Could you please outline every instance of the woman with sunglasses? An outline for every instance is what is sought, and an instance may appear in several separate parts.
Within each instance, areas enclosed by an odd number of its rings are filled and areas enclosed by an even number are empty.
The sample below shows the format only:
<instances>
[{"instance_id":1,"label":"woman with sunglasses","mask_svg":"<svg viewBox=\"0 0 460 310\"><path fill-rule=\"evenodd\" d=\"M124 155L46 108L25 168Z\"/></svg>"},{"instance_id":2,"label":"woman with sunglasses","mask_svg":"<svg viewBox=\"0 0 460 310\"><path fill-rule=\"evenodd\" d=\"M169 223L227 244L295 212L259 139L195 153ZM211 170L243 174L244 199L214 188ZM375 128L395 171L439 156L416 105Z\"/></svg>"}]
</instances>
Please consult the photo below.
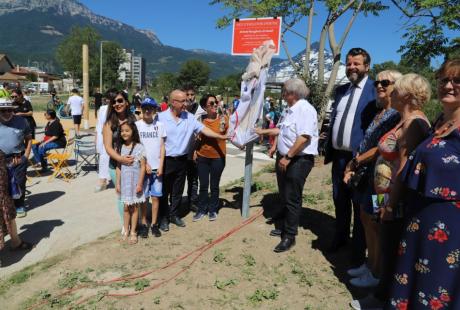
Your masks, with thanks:
<instances>
[{"instance_id":1,"label":"woman with sunglasses","mask_svg":"<svg viewBox=\"0 0 460 310\"><path fill-rule=\"evenodd\" d=\"M460 265L460 108L460 59L457 58L444 63L436 73L438 98L443 106L443 113L435 123L432 134L418 146L411 155L401 176L402 181L407 189L407 212L410 217L399 245L397 268L392 278L393 284L388 304L389 308L426 309L459 309L460 305L459 293Z\"/></svg>"},{"instance_id":2,"label":"woman with sunglasses","mask_svg":"<svg viewBox=\"0 0 460 310\"><path fill-rule=\"evenodd\" d=\"M25 98L21 89L19 88L18 88L13 90L11 94L11 98L18 107L18 108L15 109L15 115L24 117L29 125L30 128L32 133L32 139L35 139L35 135L36 123L33 116L33 108L31 102L26 99Z\"/></svg>"},{"instance_id":3,"label":"woman with sunglasses","mask_svg":"<svg viewBox=\"0 0 460 310\"><path fill-rule=\"evenodd\" d=\"M126 165L130 165L134 162L134 157L130 155L121 156L117 151L122 145L118 145L120 138L120 125L128 121L136 122L136 118L129 108L129 103L127 94L123 91L109 90L106 95L109 101L106 121L103 128L103 142L106 151L110 157L109 171L113 184L116 184L116 174L115 169L118 163ZM117 202L117 206L121 221L123 221L124 204L118 199Z\"/></svg>"},{"instance_id":4,"label":"woman with sunglasses","mask_svg":"<svg viewBox=\"0 0 460 310\"><path fill-rule=\"evenodd\" d=\"M192 221L199 221L207 214L209 221L217 220L217 213L219 205L219 185L221 176L225 166L226 148L226 141L221 139L212 138L201 134L198 141L198 145L196 150L197 158L197 167L199 179L199 187L198 210ZM229 125L229 121L227 116L222 114L218 114L218 105L217 98L213 95L204 95L200 101L200 105L206 112L206 118L202 119L202 124L218 134L225 135ZM209 198L208 191L209 186L211 194Z\"/></svg>"},{"instance_id":5,"label":"woman with sunglasses","mask_svg":"<svg viewBox=\"0 0 460 310\"><path fill-rule=\"evenodd\" d=\"M373 210L372 197L375 193L374 186L373 174L375 162L378 156L378 151L377 144L380 138L400 121L400 116L398 112L392 108L391 94L393 91L395 81L403 75L399 72L394 70L385 70L378 74L374 83L377 95L376 104L379 110L371 123L367 129L364 137L358 149L358 154L347 166L344 176L344 183L349 184L354 174L362 174L358 186L354 188L354 192L360 204L360 216L364 229L368 254L368 262L360 267L348 270L348 274L353 277L350 282L353 285L359 287L369 287L377 285L380 274L380 266L379 225L376 219L379 215Z\"/></svg>"}]
</instances>

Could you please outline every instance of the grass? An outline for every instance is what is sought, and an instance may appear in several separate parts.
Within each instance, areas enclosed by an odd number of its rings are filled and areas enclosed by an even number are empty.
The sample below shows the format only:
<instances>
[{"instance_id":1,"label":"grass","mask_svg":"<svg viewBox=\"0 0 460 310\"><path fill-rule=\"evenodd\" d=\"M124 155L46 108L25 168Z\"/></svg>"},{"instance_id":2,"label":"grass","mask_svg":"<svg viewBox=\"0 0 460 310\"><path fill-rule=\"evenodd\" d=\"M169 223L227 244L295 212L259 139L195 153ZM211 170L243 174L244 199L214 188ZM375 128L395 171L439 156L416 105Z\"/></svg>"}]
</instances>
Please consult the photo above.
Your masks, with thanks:
<instances>
[{"instance_id":1,"label":"grass","mask_svg":"<svg viewBox=\"0 0 460 310\"><path fill-rule=\"evenodd\" d=\"M238 284L238 280L235 279L221 280L216 279L214 285L217 289L221 290L225 289L225 288L230 286L234 286Z\"/></svg>"},{"instance_id":2,"label":"grass","mask_svg":"<svg viewBox=\"0 0 460 310\"><path fill-rule=\"evenodd\" d=\"M88 276L85 272L78 271L74 271L72 272L67 272L62 279L58 280L58 287L61 288L73 288L79 284L88 283L92 282Z\"/></svg>"},{"instance_id":3,"label":"grass","mask_svg":"<svg viewBox=\"0 0 460 310\"><path fill-rule=\"evenodd\" d=\"M276 300L279 295L278 291L274 289L256 289L256 291L252 294L247 297L249 301L253 304L257 304L263 301L268 300Z\"/></svg>"},{"instance_id":4,"label":"grass","mask_svg":"<svg viewBox=\"0 0 460 310\"><path fill-rule=\"evenodd\" d=\"M244 259L246 267L247 266L255 266L256 264L255 258L252 255L248 254L243 254L242 256Z\"/></svg>"},{"instance_id":5,"label":"grass","mask_svg":"<svg viewBox=\"0 0 460 310\"><path fill-rule=\"evenodd\" d=\"M225 261L225 256L223 252L219 250L216 250L214 253L213 261L217 263L221 263Z\"/></svg>"}]
</instances>

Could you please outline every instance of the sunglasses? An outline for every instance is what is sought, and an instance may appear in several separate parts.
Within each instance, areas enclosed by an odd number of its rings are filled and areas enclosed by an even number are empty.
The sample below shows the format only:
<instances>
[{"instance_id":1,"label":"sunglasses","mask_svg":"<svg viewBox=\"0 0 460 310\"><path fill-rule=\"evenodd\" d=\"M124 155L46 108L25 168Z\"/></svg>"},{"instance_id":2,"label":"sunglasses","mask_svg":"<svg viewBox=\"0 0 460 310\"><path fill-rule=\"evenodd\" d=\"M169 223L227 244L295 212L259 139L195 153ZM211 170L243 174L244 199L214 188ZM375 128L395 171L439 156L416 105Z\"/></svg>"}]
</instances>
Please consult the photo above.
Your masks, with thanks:
<instances>
[{"instance_id":1,"label":"sunglasses","mask_svg":"<svg viewBox=\"0 0 460 310\"><path fill-rule=\"evenodd\" d=\"M212 107L216 105L216 101L210 101L209 100L208 105Z\"/></svg>"},{"instance_id":2,"label":"sunglasses","mask_svg":"<svg viewBox=\"0 0 460 310\"><path fill-rule=\"evenodd\" d=\"M18 97L18 96L9 96L13 99L19 98Z\"/></svg>"},{"instance_id":3,"label":"sunglasses","mask_svg":"<svg viewBox=\"0 0 460 310\"><path fill-rule=\"evenodd\" d=\"M119 98L115 100L115 103L113 103L113 106L120 104L126 103L124 102L126 101L122 98Z\"/></svg>"},{"instance_id":4,"label":"sunglasses","mask_svg":"<svg viewBox=\"0 0 460 310\"><path fill-rule=\"evenodd\" d=\"M440 86L444 86L448 84L450 81L453 86L460 86L460 77L454 77L450 78L448 77L444 77L446 78L438 79L438 82Z\"/></svg>"},{"instance_id":5,"label":"sunglasses","mask_svg":"<svg viewBox=\"0 0 460 310\"><path fill-rule=\"evenodd\" d=\"M374 87L378 87L379 84L381 84L381 86L385 88L389 86L390 85L392 85L396 82L392 81L391 81L387 79L383 80L378 80L374 81Z\"/></svg>"}]
</instances>

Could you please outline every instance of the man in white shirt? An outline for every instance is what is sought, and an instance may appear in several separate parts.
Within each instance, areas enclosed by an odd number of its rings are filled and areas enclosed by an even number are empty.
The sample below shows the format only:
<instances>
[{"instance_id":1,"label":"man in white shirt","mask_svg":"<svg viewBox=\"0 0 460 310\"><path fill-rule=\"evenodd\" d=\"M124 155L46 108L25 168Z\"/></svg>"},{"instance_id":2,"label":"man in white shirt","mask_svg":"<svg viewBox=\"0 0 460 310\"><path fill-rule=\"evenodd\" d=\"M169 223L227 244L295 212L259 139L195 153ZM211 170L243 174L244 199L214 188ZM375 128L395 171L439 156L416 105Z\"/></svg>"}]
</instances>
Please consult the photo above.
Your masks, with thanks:
<instances>
[{"instance_id":1,"label":"man in white shirt","mask_svg":"<svg viewBox=\"0 0 460 310\"><path fill-rule=\"evenodd\" d=\"M72 89L72 94L68 99L67 103L68 107L66 108L70 108L75 130L75 134L76 138L80 138L80 129L81 119L83 112L84 106L84 102L83 98L79 95L79 93L77 89Z\"/></svg>"},{"instance_id":2,"label":"man in white shirt","mask_svg":"<svg viewBox=\"0 0 460 310\"><path fill-rule=\"evenodd\" d=\"M318 134L317 113L314 107L305 99L309 95L309 90L303 80L296 78L285 81L282 93L289 107L284 111L276 128L268 129L256 129L256 134L278 135L277 148L276 173L279 192L283 203L279 205L274 218L275 225L280 232L282 240L274 249L275 252L283 252L289 250L295 243L295 237L298 231L299 217L302 204L302 193L306 179L314 165L314 156L318 154ZM275 235L273 230L271 235Z\"/></svg>"}]
</instances>

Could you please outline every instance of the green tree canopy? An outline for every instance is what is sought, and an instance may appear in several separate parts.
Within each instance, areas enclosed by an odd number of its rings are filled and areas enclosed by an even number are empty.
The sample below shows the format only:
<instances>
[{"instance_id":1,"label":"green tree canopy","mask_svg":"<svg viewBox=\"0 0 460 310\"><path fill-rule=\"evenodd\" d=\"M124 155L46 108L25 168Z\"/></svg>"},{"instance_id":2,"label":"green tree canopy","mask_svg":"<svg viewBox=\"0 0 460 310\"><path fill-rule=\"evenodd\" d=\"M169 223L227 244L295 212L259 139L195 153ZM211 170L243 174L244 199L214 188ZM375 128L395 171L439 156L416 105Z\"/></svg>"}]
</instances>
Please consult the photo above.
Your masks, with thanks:
<instances>
[{"instance_id":1,"label":"green tree canopy","mask_svg":"<svg viewBox=\"0 0 460 310\"><path fill-rule=\"evenodd\" d=\"M155 92L162 96L169 96L169 93L173 90L179 87L179 85L177 77L174 73L166 72L158 75L154 80L152 84L153 88L154 88Z\"/></svg>"},{"instance_id":2,"label":"green tree canopy","mask_svg":"<svg viewBox=\"0 0 460 310\"><path fill-rule=\"evenodd\" d=\"M200 60L192 59L186 61L182 66L179 73L178 77L178 81L181 86L186 85L192 85L196 90L201 86L205 86L209 79L210 71L209 65Z\"/></svg>"}]
</instances>

